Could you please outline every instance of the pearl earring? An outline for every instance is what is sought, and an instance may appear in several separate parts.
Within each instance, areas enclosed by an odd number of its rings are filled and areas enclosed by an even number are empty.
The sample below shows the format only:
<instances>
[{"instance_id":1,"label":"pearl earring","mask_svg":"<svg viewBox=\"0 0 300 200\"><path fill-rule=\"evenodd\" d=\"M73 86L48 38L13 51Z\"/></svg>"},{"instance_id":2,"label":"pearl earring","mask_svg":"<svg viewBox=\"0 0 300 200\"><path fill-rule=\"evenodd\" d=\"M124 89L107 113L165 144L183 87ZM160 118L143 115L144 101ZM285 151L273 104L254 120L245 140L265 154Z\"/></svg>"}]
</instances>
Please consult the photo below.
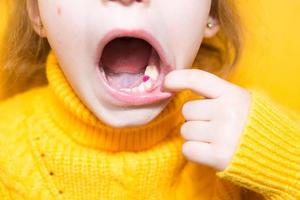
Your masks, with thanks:
<instances>
[{"instance_id":1,"label":"pearl earring","mask_svg":"<svg viewBox=\"0 0 300 200\"><path fill-rule=\"evenodd\" d=\"M212 29L214 26L215 25L211 22L208 22L207 24L207 28Z\"/></svg>"}]
</instances>

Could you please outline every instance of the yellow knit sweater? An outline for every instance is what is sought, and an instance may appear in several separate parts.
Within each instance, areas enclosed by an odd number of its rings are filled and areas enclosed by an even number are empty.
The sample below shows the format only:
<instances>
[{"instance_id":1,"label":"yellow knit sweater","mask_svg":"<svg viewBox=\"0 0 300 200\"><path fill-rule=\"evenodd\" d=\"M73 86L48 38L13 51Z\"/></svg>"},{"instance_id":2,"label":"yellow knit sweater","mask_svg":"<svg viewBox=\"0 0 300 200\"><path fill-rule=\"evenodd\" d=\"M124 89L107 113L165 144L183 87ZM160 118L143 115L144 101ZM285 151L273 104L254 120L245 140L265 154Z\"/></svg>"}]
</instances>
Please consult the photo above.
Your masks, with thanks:
<instances>
[{"instance_id":1,"label":"yellow knit sweater","mask_svg":"<svg viewBox=\"0 0 300 200\"><path fill-rule=\"evenodd\" d=\"M262 92L252 89L253 100L250 114L238 147L231 163L223 172L217 172L209 167L189 162L181 155L181 146L184 141L180 136L179 129L184 120L180 113L181 106L185 101L195 97L188 90L178 94L161 114L150 123L141 127L121 129L111 128L102 123L83 105L68 84L56 60L55 56L51 53L48 58L47 65L47 74L49 85L34 89L9 99L0 104L0 199L24 199L28 200L43 199L82 199L121 200L132 199L175 200L228 200L251 199L293 200L300 199L300 126Z\"/></svg>"}]
</instances>

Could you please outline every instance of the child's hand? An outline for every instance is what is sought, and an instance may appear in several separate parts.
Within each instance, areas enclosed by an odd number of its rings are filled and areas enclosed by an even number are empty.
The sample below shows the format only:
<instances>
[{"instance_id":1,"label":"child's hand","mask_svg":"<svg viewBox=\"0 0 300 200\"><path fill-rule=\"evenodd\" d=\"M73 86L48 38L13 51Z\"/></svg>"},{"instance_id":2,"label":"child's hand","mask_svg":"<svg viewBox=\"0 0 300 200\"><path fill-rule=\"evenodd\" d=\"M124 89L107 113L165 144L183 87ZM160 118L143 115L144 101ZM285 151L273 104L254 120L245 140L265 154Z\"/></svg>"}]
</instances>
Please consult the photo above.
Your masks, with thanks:
<instances>
[{"instance_id":1,"label":"child's hand","mask_svg":"<svg viewBox=\"0 0 300 200\"><path fill-rule=\"evenodd\" d=\"M235 151L246 122L251 101L251 96L250 92L220 78L210 73L201 70L191 69L186 69L182 70L177 70L170 73L166 76L165 83L165 89L169 91L179 91L185 89L190 89L196 93L208 99L189 101L183 107L182 112L186 121L181 128L181 134L187 141L183 146L182 152L189 160L210 166L222 172L230 162Z\"/></svg>"}]
</instances>

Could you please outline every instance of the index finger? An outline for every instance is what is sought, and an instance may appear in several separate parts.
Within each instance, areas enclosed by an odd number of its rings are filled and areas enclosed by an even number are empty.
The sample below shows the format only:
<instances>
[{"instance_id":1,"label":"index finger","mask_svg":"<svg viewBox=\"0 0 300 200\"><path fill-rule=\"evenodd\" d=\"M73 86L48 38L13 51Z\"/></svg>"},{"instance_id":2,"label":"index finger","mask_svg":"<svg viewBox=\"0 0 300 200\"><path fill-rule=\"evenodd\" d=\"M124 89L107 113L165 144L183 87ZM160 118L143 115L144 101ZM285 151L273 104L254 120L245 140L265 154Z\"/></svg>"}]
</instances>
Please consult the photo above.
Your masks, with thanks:
<instances>
[{"instance_id":1,"label":"index finger","mask_svg":"<svg viewBox=\"0 0 300 200\"><path fill-rule=\"evenodd\" d=\"M181 70L176 70L171 72L165 77L164 86L165 89L171 91L179 91L185 89L190 89L198 94L208 98L214 99L220 97L231 85L232 84L215 75L205 71L196 69L183 69Z\"/></svg>"}]
</instances>

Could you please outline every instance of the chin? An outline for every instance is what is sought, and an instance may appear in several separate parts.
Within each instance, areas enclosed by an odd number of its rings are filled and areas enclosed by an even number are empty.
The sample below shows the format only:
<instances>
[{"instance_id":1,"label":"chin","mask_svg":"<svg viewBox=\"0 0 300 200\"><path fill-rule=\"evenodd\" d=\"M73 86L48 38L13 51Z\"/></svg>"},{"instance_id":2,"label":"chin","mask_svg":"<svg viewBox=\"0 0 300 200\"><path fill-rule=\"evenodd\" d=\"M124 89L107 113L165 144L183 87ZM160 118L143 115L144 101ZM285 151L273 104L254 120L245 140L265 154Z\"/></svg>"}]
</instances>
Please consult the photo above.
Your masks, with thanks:
<instances>
[{"instance_id":1,"label":"chin","mask_svg":"<svg viewBox=\"0 0 300 200\"><path fill-rule=\"evenodd\" d=\"M105 123L111 127L116 128L129 128L142 126L147 124L152 120L146 119L135 119L121 120L121 121L118 119L112 118L114 119L108 119L108 122Z\"/></svg>"},{"instance_id":2,"label":"chin","mask_svg":"<svg viewBox=\"0 0 300 200\"><path fill-rule=\"evenodd\" d=\"M136 107L121 107L113 109L109 109L104 112L95 113L98 119L110 126L116 128L124 128L137 127L145 125L153 121L164 109L167 105L169 101L164 101L163 103L152 105Z\"/></svg>"},{"instance_id":3,"label":"chin","mask_svg":"<svg viewBox=\"0 0 300 200\"><path fill-rule=\"evenodd\" d=\"M101 116L97 117L99 118L106 124L112 127L117 128L126 128L142 126L147 124L151 122L159 113L146 113L146 112L140 115L143 117L135 117L131 116L129 117L121 118L114 116L109 117L105 117L105 119Z\"/></svg>"}]
</instances>

